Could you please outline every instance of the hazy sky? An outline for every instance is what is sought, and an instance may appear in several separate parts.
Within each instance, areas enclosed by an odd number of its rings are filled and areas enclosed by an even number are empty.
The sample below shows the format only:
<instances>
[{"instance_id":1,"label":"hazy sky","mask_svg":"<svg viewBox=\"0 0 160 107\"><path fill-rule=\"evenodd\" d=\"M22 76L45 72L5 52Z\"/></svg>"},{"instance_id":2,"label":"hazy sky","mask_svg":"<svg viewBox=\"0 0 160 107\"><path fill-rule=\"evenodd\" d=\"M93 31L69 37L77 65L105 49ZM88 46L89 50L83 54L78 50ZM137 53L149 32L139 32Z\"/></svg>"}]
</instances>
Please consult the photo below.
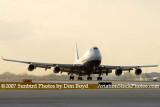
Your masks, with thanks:
<instances>
[{"instance_id":1,"label":"hazy sky","mask_svg":"<svg viewBox=\"0 0 160 107\"><path fill-rule=\"evenodd\" d=\"M160 60L160 0L0 0L0 55L6 58L17 59L22 60L43 62L58 63L74 63L74 46L76 41L78 43L79 51L80 56L82 56L86 50L93 46L98 46L101 51L103 58L102 64L113 65L140 65L157 64ZM28 73L27 69L28 65L13 63L9 62L5 62L1 60L0 63L0 72L2 73L8 71L16 73ZM44 69L38 69L28 74L38 74L42 75L52 73L52 70L44 71ZM160 68L155 68L151 69L144 69L145 72L156 71L160 71Z\"/></svg>"}]
</instances>

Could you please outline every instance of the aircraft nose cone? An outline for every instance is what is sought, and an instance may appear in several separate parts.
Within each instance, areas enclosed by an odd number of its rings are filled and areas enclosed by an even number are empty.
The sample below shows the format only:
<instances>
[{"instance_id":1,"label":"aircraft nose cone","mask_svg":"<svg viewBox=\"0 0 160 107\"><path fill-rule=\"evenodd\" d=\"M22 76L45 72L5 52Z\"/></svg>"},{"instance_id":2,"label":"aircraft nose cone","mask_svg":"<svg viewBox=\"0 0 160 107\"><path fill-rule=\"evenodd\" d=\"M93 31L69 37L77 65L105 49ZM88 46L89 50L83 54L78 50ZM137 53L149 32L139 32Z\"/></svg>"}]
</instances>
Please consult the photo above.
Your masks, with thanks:
<instances>
[{"instance_id":1,"label":"aircraft nose cone","mask_svg":"<svg viewBox=\"0 0 160 107\"><path fill-rule=\"evenodd\" d=\"M101 55L99 51L99 50L95 51L94 50L93 56L95 60L101 60Z\"/></svg>"}]
</instances>

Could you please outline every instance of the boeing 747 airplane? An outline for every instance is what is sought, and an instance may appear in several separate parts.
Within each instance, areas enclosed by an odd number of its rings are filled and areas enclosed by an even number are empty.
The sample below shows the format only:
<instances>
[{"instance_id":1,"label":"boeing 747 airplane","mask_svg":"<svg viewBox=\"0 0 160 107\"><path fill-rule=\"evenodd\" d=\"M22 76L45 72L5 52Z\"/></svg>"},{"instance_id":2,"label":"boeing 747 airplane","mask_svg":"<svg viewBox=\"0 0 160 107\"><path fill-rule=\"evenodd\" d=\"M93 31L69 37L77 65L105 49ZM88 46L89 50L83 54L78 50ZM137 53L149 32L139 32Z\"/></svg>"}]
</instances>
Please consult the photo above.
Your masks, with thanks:
<instances>
[{"instance_id":1,"label":"boeing 747 airplane","mask_svg":"<svg viewBox=\"0 0 160 107\"><path fill-rule=\"evenodd\" d=\"M53 72L55 73L64 72L68 72L68 75L70 75L70 80L74 80L74 74L78 75L78 80L82 80L82 76L88 75L87 80L92 80L91 74L98 74L97 80L102 80L102 74L106 73L104 74L108 75L110 72L111 74L114 69L115 71L115 75L119 76L121 75L123 71L129 71L129 72L134 69L135 69L135 73L136 75L140 75L142 73L142 69L140 68L147 67L156 67L159 65L154 65L136 66L115 66L105 65L101 65L102 59L101 54L98 48L97 47L93 47L88 50L80 59L79 57L77 48L77 44L76 47L76 60L74 64L66 64L48 63L33 62L25 61L21 61L17 60L5 59L2 57L2 59L6 61L17 62L27 64L29 64L28 69L30 71L32 71L38 67L41 68L45 68L45 70L50 69L53 67Z\"/></svg>"}]
</instances>

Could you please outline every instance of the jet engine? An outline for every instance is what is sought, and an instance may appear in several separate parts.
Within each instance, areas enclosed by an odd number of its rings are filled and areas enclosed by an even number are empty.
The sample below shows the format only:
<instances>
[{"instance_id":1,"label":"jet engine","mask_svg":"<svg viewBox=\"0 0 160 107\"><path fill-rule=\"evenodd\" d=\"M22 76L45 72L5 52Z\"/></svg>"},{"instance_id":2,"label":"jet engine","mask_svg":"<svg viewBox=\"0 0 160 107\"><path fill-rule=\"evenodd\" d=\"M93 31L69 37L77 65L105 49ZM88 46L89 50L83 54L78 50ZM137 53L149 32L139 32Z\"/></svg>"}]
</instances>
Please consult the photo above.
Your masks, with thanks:
<instances>
[{"instance_id":1,"label":"jet engine","mask_svg":"<svg viewBox=\"0 0 160 107\"><path fill-rule=\"evenodd\" d=\"M141 75L142 71L141 69L136 69L135 72L136 75Z\"/></svg>"},{"instance_id":2,"label":"jet engine","mask_svg":"<svg viewBox=\"0 0 160 107\"><path fill-rule=\"evenodd\" d=\"M61 69L60 68L59 66L55 66L53 72L55 73L59 73Z\"/></svg>"},{"instance_id":3,"label":"jet engine","mask_svg":"<svg viewBox=\"0 0 160 107\"><path fill-rule=\"evenodd\" d=\"M28 67L28 70L31 71L32 71L36 68L35 65L30 64Z\"/></svg>"},{"instance_id":4,"label":"jet engine","mask_svg":"<svg viewBox=\"0 0 160 107\"><path fill-rule=\"evenodd\" d=\"M117 69L115 72L116 75L118 76L122 75L122 69Z\"/></svg>"}]
</instances>

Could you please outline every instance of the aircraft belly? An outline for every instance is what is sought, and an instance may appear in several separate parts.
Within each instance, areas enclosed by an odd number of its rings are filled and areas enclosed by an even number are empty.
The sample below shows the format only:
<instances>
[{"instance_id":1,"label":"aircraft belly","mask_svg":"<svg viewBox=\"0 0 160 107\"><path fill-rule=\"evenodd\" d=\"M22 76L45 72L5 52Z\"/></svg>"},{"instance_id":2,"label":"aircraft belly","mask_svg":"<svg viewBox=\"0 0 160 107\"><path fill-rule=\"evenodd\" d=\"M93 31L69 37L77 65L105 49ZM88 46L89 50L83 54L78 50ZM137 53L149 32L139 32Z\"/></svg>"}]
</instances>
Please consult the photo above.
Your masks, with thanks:
<instances>
[{"instance_id":1,"label":"aircraft belly","mask_svg":"<svg viewBox=\"0 0 160 107\"><path fill-rule=\"evenodd\" d=\"M91 60L86 62L82 65L86 68L90 68L97 67L101 64L101 61L99 60Z\"/></svg>"}]
</instances>

